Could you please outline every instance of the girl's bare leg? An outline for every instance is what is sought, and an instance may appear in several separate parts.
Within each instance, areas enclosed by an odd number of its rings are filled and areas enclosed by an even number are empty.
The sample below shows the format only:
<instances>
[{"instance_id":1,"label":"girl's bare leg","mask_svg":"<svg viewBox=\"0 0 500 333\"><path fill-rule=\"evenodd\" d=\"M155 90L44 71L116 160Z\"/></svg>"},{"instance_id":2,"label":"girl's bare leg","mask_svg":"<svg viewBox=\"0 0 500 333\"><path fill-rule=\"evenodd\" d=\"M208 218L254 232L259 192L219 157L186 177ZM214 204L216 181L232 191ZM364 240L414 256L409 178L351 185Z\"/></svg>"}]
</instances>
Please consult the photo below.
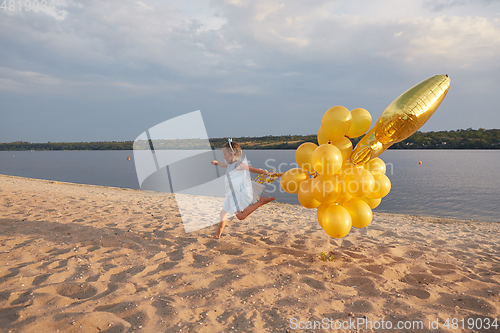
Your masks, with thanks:
<instances>
[{"instance_id":1,"label":"girl's bare leg","mask_svg":"<svg viewBox=\"0 0 500 333\"><path fill-rule=\"evenodd\" d=\"M241 220L245 219L245 218L258 208L263 205L275 200L275 198L274 197L268 198L261 197L260 200L255 203L250 205L247 207L242 211L240 211L235 214L238 219Z\"/></svg>"},{"instance_id":2,"label":"girl's bare leg","mask_svg":"<svg viewBox=\"0 0 500 333\"><path fill-rule=\"evenodd\" d=\"M220 238L220 237L225 226L227 221L227 211L226 213L223 209L220 214L220 217L221 221L219 224L218 229L215 235L214 234L214 238Z\"/></svg>"}]
</instances>

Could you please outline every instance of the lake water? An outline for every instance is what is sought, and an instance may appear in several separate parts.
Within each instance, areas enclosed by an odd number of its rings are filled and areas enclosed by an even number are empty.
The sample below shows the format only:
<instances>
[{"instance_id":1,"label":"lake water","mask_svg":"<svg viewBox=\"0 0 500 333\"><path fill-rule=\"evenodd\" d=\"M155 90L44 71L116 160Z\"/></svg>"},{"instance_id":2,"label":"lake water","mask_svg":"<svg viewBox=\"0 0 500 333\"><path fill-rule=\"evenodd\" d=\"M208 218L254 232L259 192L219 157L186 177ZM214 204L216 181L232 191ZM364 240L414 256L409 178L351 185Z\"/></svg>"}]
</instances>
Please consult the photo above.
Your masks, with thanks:
<instances>
[{"instance_id":1,"label":"lake water","mask_svg":"<svg viewBox=\"0 0 500 333\"><path fill-rule=\"evenodd\" d=\"M500 179L497 171L500 164L500 150L388 150L380 156L387 163L387 174L392 184L391 191L374 211L383 212L500 222L500 210L498 204L500 196ZM34 151L11 152L1 151L0 156L0 174L77 183L139 189L139 185L133 159L133 151ZM256 167L285 171L295 166L294 150L251 150L245 151L251 164ZM267 192L281 202L298 204L297 196L283 192L277 183L268 187ZM216 155L221 156L219 150ZM131 160L126 160L129 155Z\"/></svg>"}]
</instances>

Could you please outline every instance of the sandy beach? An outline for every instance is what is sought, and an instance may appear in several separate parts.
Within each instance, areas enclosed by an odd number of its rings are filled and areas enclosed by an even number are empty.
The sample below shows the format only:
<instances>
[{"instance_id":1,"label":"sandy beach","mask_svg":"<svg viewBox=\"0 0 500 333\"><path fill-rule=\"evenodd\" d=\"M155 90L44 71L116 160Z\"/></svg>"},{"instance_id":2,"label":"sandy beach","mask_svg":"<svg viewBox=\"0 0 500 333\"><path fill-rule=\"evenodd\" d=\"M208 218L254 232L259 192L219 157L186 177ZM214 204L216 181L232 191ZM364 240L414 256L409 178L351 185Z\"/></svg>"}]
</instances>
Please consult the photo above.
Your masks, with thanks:
<instances>
[{"instance_id":1,"label":"sandy beach","mask_svg":"<svg viewBox=\"0 0 500 333\"><path fill-rule=\"evenodd\" d=\"M0 175L0 332L311 332L387 332L455 332L465 331L490 332L500 331L491 326L500 315L500 224L377 213L371 225L363 229L353 229L344 239L331 239L317 224L315 212L295 205L270 204L250 215L245 221L229 220L222 238L213 239L217 225L185 234L174 195L125 189L73 184ZM334 261L320 259L322 253L334 255ZM297 221L285 208L298 217Z\"/></svg>"}]
</instances>

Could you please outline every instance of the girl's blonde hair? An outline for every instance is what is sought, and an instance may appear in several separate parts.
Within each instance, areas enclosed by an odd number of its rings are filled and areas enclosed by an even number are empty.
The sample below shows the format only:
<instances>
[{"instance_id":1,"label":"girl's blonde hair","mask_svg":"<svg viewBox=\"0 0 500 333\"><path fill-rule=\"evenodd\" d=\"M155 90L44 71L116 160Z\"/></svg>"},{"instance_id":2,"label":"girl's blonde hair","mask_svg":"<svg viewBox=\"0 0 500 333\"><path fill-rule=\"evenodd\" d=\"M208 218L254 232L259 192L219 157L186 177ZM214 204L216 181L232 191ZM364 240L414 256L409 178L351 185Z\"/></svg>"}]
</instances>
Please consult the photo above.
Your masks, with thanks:
<instances>
[{"instance_id":1,"label":"girl's blonde hair","mask_svg":"<svg viewBox=\"0 0 500 333\"><path fill-rule=\"evenodd\" d=\"M230 149L234 154L236 157L240 157L242 155L242 151L240 145L236 142L232 141L230 142L226 142L223 146L222 148Z\"/></svg>"}]
</instances>

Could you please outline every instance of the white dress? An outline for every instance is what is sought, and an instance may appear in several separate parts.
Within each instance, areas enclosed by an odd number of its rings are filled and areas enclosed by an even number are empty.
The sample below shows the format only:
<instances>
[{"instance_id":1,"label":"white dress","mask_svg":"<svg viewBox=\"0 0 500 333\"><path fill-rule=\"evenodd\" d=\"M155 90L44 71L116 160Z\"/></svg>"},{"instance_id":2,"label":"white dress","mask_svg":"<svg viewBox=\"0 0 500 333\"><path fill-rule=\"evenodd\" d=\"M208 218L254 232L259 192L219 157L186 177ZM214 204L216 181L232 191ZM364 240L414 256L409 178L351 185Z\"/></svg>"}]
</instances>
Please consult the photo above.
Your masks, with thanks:
<instances>
[{"instance_id":1,"label":"white dress","mask_svg":"<svg viewBox=\"0 0 500 333\"><path fill-rule=\"evenodd\" d=\"M247 159L242 156L239 160L228 165L226 170L225 187L226 193L223 205L223 210L230 214L234 214L238 211L242 211L251 204L257 202L265 187L264 185L255 182L251 180L250 173L248 170L241 168L240 162L248 165Z\"/></svg>"}]
</instances>

